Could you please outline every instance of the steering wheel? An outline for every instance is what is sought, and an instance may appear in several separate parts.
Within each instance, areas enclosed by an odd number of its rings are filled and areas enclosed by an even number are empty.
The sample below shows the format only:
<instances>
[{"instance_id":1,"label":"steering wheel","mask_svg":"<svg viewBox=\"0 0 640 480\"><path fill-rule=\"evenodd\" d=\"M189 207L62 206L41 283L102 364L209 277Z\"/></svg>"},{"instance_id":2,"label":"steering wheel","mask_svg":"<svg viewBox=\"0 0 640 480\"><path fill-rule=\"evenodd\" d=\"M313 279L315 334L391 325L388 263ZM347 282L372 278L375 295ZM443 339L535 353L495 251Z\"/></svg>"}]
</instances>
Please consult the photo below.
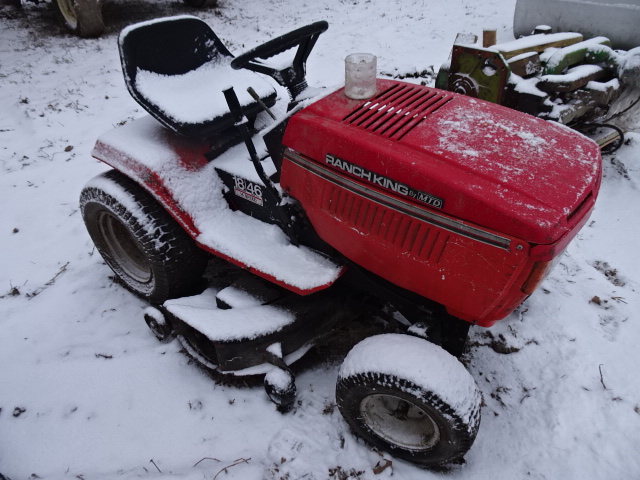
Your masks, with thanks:
<instances>
[{"instance_id":1,"label":"steering wheel","mask_svg":"<svg viewBox=\"0 0 640 480\"><path fill-rule=\"evenodd\" d=\"M230 64L233 69L244 69L268 75L290 91L293 100L307 86L305 77L306 69L306 61L320 34L328 29L328 22L320 21L303 27L271 40L250 50L235 58ZM283 67L272 66L259 60L266 60L297 46L298 48L292 61Z\"/></svg>"}]
</instances>

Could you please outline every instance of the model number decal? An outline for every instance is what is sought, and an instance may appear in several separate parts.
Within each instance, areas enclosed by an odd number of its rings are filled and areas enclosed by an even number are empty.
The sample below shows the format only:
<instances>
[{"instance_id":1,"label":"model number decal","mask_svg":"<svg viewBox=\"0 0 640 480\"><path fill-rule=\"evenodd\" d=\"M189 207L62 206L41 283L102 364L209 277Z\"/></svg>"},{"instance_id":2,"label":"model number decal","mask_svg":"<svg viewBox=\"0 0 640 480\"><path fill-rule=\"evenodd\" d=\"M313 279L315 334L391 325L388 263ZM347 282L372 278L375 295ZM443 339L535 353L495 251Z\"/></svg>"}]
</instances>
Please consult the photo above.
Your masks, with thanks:
<instances>
[{"instance_id":1,"label":"model number decal","mask_svg":"<svg viewBox=\"0 0 640 480\"><path fill-rule=\"evenodd\" d=\"M234 194L238 197L242 198L258 205L263 206L263 202L262 191L261 186L257 184L247 180L241 177L234 176Z\"/></svg>"},{"instance_id":2,"label":"model number decal","mask_svg":"<svg viewBox=\"0 0 640 480\"><path fill-rule=\"evenodd\" d=\"M430 206L441 209L444 205L444 200L440 198L427 193L415 190L408 186L382 175L379 175L364 168L341 159L331 154L326 154L326 161L327 164L344 171L356 177L366 180L371 183L405 196L415 199Z\"/></svg>"}]
</instances>

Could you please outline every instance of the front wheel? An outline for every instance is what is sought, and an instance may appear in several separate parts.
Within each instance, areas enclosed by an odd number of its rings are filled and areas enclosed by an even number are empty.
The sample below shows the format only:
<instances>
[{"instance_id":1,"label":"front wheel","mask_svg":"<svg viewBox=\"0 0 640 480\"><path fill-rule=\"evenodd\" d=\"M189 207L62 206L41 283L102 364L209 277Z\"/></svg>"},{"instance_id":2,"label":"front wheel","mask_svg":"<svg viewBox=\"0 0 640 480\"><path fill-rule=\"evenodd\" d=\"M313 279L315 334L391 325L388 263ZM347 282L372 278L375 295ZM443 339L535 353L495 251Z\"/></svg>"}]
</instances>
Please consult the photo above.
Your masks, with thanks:
<instances>
[{"instance_id":1,"label":"front wheel","mask_svg":"<svg viewBox=\"0 0 640 480\"><path fill-rule=\"evenodd\" d=\"M439 347L419 338L394 334L387 334L368 338L354 347L347 357L341 369L336 389L336 400L341 413L355 434L374 446L404 460L428 467L442 466L460 461L472 445L479 427L481 398L474 380L457 359Z\"/></svg>"},{"instance_id":2,"label":"front wheel","mask_svg":"<svg viewBox=\"0 0 640 480\"><path fill-rule=\"evenodd\" d=\"M65 27L73 33L81 37L96 37L101 35L105 29L104 25L100 0L53 0L59 16Z\"/></svg>"},{"instance_id":3,"label":"front wheel","mask_svg":"<svg viewBox=\"0 0 640 480\"><path fill-rule=\"evenodd\" d=\"M118 171L113 170L92 179L81 192L80 205L86 227L96 247L105 261L127 288L152 304L162 304L165 300L195 293L196 287L201 284L201 276L207 266L207 254L197 246L191 238L163 208L139 185Z\"/></svg>"}]
</instances>

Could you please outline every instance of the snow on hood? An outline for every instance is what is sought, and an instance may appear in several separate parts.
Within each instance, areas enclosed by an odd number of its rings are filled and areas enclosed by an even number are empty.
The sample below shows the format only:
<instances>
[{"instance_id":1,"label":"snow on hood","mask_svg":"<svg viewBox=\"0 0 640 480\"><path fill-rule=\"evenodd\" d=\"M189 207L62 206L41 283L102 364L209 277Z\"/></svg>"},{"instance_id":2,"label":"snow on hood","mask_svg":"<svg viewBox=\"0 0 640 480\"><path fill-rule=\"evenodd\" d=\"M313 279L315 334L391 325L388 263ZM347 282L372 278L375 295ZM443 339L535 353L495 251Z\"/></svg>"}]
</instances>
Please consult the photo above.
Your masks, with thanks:
<instances>
[{"instance_id":1,"label":"snow on hood","mask_svg":"<svg viewBox=\"0 0 640 480\"><path fill-rule=\"evenodd\" d=\"M420 171L428 178L429 170L442 170L443 182L448 182L452 190L447 193L452 213L460 217L535 243L550 243L564 233L568 217L597 185L600 177L601 163L599 149L595 143L572 130L502 107L479 100L456 96L455 99L422 124L418 132L411 132L402 142L435 158L439 162L425 161Z\"/></svg>"},{"instance_id":2,"label":"snow on hood","mask_svg":"<svg viewBox=\"0 0 640 480\"><path fill-rule=\"evenodd\" d=\"M413 129L398 139L379 129L348 120L354 111L364 108L373 108L378 112L387 111L389 116L398 116L392 102L383 104L384 93L400 82L378 80L379 97L360 103L348 99L339 91L310 106L292 118L285 137L285 144L310 158L323 162L328 153L363 168L444 200L442 212L462 220L534 243L551 244L568 231L567 219L591 192L596 197L601 171L601 157L597 145L579 133L508 108L468 97L425 87L415 87L424 95L444 95L442 106L425 115ZM322 136L322 143L304 133L313 130L315 136ZM415 112L402 110L402 116L409 119Z\"/></svg>"}]
</instances>

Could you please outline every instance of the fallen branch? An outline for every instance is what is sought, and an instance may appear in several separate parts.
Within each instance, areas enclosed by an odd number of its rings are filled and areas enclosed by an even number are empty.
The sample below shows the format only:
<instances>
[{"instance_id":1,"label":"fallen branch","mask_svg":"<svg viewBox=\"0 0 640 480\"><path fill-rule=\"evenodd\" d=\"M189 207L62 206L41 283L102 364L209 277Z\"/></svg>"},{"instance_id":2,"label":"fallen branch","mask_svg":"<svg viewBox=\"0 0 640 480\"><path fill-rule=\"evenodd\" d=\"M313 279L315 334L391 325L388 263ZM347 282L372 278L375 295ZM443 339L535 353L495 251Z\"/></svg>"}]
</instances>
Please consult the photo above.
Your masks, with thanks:
<instances>
[{"instance_id":1,"label":"fallen branch","mask_svg":"<svg viewBox=\"0 0 640 480\"><path fill-rule=\"evenodd\" d=\"M602 385L605 390L608 390L604 382L603 378L602 367L604 365L600 364L599 367L600 376L600 380Z\"/></svg>"},{"instance_id":2,"label":"fallen branch","mask_svg":"<svg viewBox=\"0 0 640 480\"><path fill-rule=\"evenodd\" d=\"M216 479L220 474L221 473L225 472L230 468L237 465L244 463L248 463L251 459L252 458L244 459L246 458L241 458L236 460L235 459L234 463L220 470L213 478L213 480L217 480Z\"/></svg>"},{"instance_id":3,"label":"fallen branch","mask_svg":"<svg viewBox=\"0 0 640 480\"><path fill-rule=\"evenodd\" d=\"M27 297L29 300L33 298L41 293L47 288L53 285L59 276L66 271L69 262L65 263L57 273L42 287L27 295Z\"/></svg>"},{"instance_id":4,"label":"fallen branch","mask_svg":"<svg viewBox=\"0 0 640 480\"><path fill-rule=\"evenodd\" d=\"M155 466L159 473L163 473L162 472L154 461L155 460L151 459L150 462L151 463Z\"/></svg>"},{"instance_id":5,"label":"fallen branch","mask_svg":"<svg viewBox=\"0 0 640 480\"><path fill-rule=\"evenodd\" d=\"M193 465L194 468L202 462L206 460L210 460L220 462L220 460L212 457L204 457Z\"/></svg>"},{"instance_id":6,"label":"fallen branch","mask_svg":"<svg viewBox=\"0 0 640 480\"><path fill-rule=\"evenodd\" d=\"M377 475L381 474L384 470L392 466L392 461L388 459L384 459L384 463L381 461L378 462L373 470L373 474Z\"/></svg>"}]
</instances>

